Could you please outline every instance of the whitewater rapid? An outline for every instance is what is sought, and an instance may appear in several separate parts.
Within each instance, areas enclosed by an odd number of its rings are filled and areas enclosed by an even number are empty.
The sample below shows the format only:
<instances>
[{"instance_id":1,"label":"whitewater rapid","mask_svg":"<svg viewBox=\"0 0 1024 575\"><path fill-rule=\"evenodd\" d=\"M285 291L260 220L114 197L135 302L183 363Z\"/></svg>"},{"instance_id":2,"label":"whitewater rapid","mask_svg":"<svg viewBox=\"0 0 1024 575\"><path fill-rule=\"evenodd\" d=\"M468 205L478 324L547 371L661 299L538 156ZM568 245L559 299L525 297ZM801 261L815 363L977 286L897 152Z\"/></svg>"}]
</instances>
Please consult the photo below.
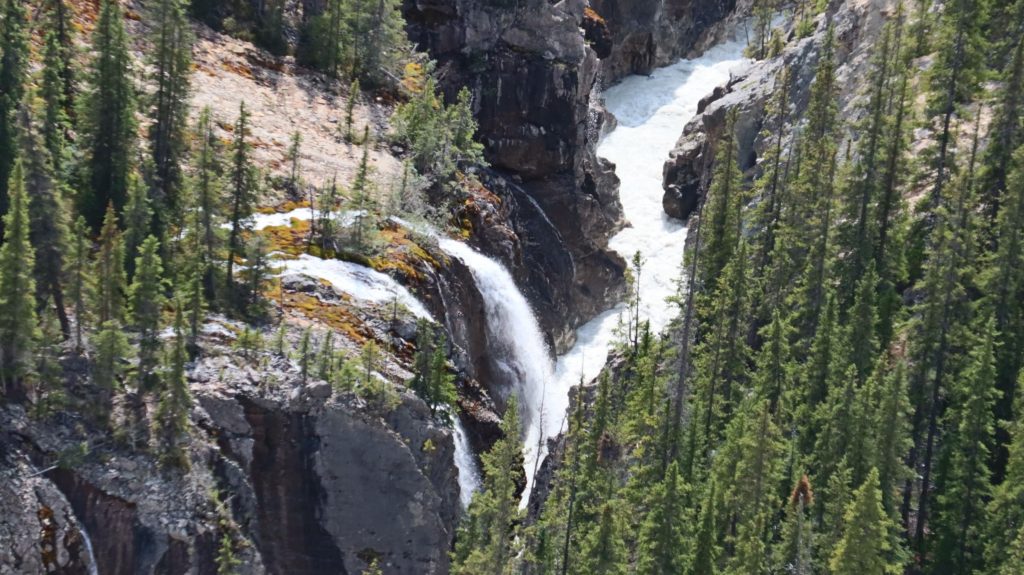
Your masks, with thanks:
<instances>
[{"instance_id":1,"label":"whitewater rapid","mask_svg":"<svg viewBox=\"0 0 1024 575\"><path fill-rule=\"evenodd\" d=\"M630 76L604 92L605 107L618 119L618 126L603 138L597 150L598 155L614 163L620 182L619 197L629 226L610 239L609 246L629 262L638 250L644 261L639 283L641 319L649 320L654 333L659 333L678 312L667 299L677 292L687 231L685 223L668 217L662 207L663 166L687 122L696 115L699 101L714 88L727 82L730 70L743 62L743 41L730 40L713 47L700 57L655 70L650 76ZM563 429L569 401L568 394L572 386L595 379L605 365L616 327L624 308L621 304L578 328L576 345L557 360L553 381L545 388L542 438L554 437ZM528 462L537 458L535 441L526 445ZM525 503L532 487L532 475L528 475L527 492L524 496ZM531 474L533 466L527 463L527 473Z\"/></svg>"}]
</instances>

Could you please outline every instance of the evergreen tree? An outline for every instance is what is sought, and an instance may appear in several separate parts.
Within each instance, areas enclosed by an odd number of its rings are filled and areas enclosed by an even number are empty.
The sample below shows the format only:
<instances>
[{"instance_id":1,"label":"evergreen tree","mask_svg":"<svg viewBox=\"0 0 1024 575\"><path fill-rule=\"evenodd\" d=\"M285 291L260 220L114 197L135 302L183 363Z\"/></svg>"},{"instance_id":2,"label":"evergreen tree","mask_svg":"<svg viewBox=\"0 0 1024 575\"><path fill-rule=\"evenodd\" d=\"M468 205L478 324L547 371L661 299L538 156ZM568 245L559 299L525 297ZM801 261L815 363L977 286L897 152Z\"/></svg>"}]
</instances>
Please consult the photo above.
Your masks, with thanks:
<instances>
[{"instance_id":1,"label":"evergreen tree","mask_svg":"<svg viewBox=\"0 0 1024 575\"><path fill-rule=\"evenodd\" d=\"M44 109L42 134L56 181L61 185L67 181L68 175L66 171L70 158L70 153L67 135L71 127L67 111L70 99L66 91L66 85L62 76L64 62L62 58L64 49L61 43L55 26L46 33L41 86L41 93ZM58 4L62 4L62 0L54 0Z\"/></svg>"},{"instance_id":2,"label":"evergreen tree","mask_svg":"<svg viewBox=\"0 0 1024 575\"><path fill-rule=\"evenodd\" d=\"M125 299L127 291L127 283L124 270L124 251L122 234L118 228L117 219L113 206L109 205L99 237L99 248L96 258L93 274L97 281L95 293L96 302L93 306L96 323L102 325L109 321L123 322L125 314Z\"/></svg>"},{"instance_id":3,"label":"evergreen tree","mask_svg":"<svg viewBox=\"0 0 1024 575\"><path fill-rule=\"evenodd\" d=\"M151 42L153 47L150 64L153 71L150 80L155 87L149 103L151 122L148 135L152 165L149 177L154 208L154 234L161 239L182 207L183 162L187 147L187 131L191 66L192 31L185 12L184 0L158 0L153 8Z\"/></svg>"},{"instance_id":4,"label":"evergreen tree","mask_svg":"<svg viewBox=\"0 0 1024 575\"><path fill-rule=\"evenodd\" d=\"M993 488L992 498L985 515L988 523L984 536L986 572L996 573L999 575L1010 574L1021 565L1020 559L1024 559L1024 486L1024 373L1018 381L1013 419L1003 422L1010 438L1008 449L1008 461L1003 482ZM1016 549L1016 560L1007 554L1007 549Z\"/></svg>"},{"instance_id":5,"label":"evergreen tree","mask_svg":"<svg viewBox=\"0 0 1024 575\"><path fill-rule=\"evenodd\" d=\"M75 350L79 353L84 352L84 333L92 317L92 311L90 302L94 301L94 289L96 282L91 272L90 254L92 246L89 236L88 227L83 217L78 216L71 231L70 250L67 272L68 296L75 320L74 340Z\"/></svg>"},{"instance_id":6,"label":"evergreen tree","mask_svg":"<svg viewBox=\"0 0 1024 575\"><path fill-rule=\"evenodd\" d=\"M623 527L619 510L614 502L605 502L598 512L598 527L590 532L583 543L577 572L595 575L627 575L627 551L623 537Z\"/></svg>"},{"instance_id":7,"label":"evergreen tree","mask_svg":"<svg viewBox=\"0 0 1024 575\"><path fill-rule=\"evenodd\" d=\"M24 152L25 185L29 200L30 238L35 251L35 267L33 271L36 282L36 298L40 313L44 312L43 304L50 304L59 322L61 333L65 338L70 337L70 322L65 309L64 284L68 229L66 218L67 212L63 195L55 181L51 163L43 145L36 132L36 128L25 106L21 113L21 148Z\"/></svg>"},{"instance_id":8,"label":"evergreen tree","mask_svg":"<svg viewBox=\"0 0 1024 575\"><path fill-rule=\"evenodd\" d=\"M129 280L134 277L135 269L135 260L140 254L142 245L150 235L154 235L153 224L154 211L148 194L142 183L136 175L132 173L130 177L128 202L121 217L125 230L123 236L126 254L126 273Z\"/></svg>"},{"instance_id":9,"label":"evergreen tree","mask_svg":"<svg viewBox=\"0 0 1024 575\"><path fill-rule=\"evenodd\" d=\"M720 550L717 544L718 530L715 520L714 502L715 498L715 484L712 480L709 492L700 511L699 520L699 530L696 538L693 562L689 573L693 575L715 575L717 568L717 562Z\"/></svg>"},{"instance_id":10,"label":"evergreen tree","mask_svg":"<svg viewBox=\"0 0 1024 575\"><path fill-rule=\"evenodd\" d=\"M935 173L930 199L931 207L938 207L943 200L943 191L950 178L954 163L950 158L953 144L954 118L960 104L968 102L977 94L984 72L984 56L987 43L983 32L987 17L987 2L976 0L952 0L944 4L939 26L937 60L931 70L929 81L929 112L938 116L937 140L932 167Z\"/></svg>"},{"instance_id":11,"label":"evergreen tree","mask_svg":"<svg viewBox=\"0 0 1024 575\"><path fill-rule=\"evenodd\" d=\"M735 136L736 111L730 114L716 148L716 160L706 203L701 215L706 221L703 232L705 244L702 250L702 273L701 280L705 286L712 287L735 251L740 235L742 222L740 213L743 205L742 175L738 166L738 146Z\"/></svg>"},{"instance_id":12,"label":"evergreen tree","mask_svg":"<svg viewBox=\"0 0 1024 575\"><path fill-rule=\"evenodd\" d=\"M998 216L1007 187L1015 151L1024 143L1024 100L1021 94L1024 89L1024 37L1018 37L1011 59L1003 73L995 116L992 121L990 141L984 153L981 174L979 178L979 188L984 195L983 200L990 220L994 220Z\"/></svg>"},{"instance_id":13,"label":"evergreen tree","mask_svg":"<svg viewBox=\"0 0 1024 575\"><path fill-rule=\"evenodd\" d=\"M452 572L456 575L471 575L486 573L498 575L514 573L517 553L517 526L521 513L518 507L517 486L521 480L523 472L521 433L517 402L514 397L509 402L501 427L502 436L487 453L481 456L484 474L484 483L480 492L475 495L460 528L453 558Z\"/></svg>"},{"instance_id":14,"label":"evergreen tree","mask_svg":"<svg viewBox=\"0 0 1024 575\"><path fill-rule=\"evenodd\" d=\"M163 272L163 268L159 255L159 242L155 236L149 236L143 243L136 261L136 272L129 291L132 325L139 333L138 389L143 392L155 389L158 383L158 355L160 347L159 333L162 313L165 302Z\"/></svg>"},{"instance_id":15,"label":"evergreen tree","mask_svg":"<svg viewBox=\"0 0 1024 575\"><path fill-rule=\"evenodd\" d=\"M933 533L933 567L936 572L956 574L972 574L982 566L982 546L979 542L985 519L985 504L990 493L989 455L992 449L994 429L992 411L996 396L995 383L995 345L996 335L994 318L989 318L979 332L980 341L971 351L968 364L958 382L948 415L949 431L943 445L943 465L938 480L935 514L929 526Z\"/></svg>"},{"instance_id":16,"label":"evergreen tree","mask_svg":"<svg viewBox=\"0 0 1024 575\"><path fill-rule=\"evenodd\" d=\"M112 394L122 388L127 366L123 359L130 353L131 348L122 327L118 322L111 320L101 324L92 342L94 349L92 365L92 383L105 393L105 400L100 413L105 422L109 412L109 401Z\"/></svg>"},{"instance_id":17,"label":"evergreen tree","mask_svg":"<svg viewBox=\"0 0 1024 575\"><path fill-rule=\"evenodd\" d=\"M26 5L22 0L4 0L0 8L0 214L7 214L10 210L10 197L13 193L10 188L13 177L13 169L19 154L17 113L25 92L25 85L29 56ZM0 235L3 235L5 224L0 224Z\"/></svg>"},{"instance_id":18,"label":"evergreen tree","mask_svg":"<svg viewBox=\"0 0 1024 575\"><path fill-rule=\"evenodd\" d=\"M94 229L100 228L106 207L111 204L118 214L126 203L136 139L135 92L132 75L132 64L120 3L115 0L103 0L92 43L94 55L89 72L90 91L85 95L81 117L87 159L85 165L87 186L81 196L81 212Z\"/></svg>"},{"instance_id":19,"label":"evergreen tree","mask_svg":"<svg viewBox=\"0 0 1024 575\"><path fill-rule=\"evenodd\" d=\"M877 470L872 469L863 484L856 491L845 513L843 535L829 561L829 566L833 575L855 575L897 573L901 572L900 566L892 562L888 533L893 527L882 507Z\"/></svg>"},{"instance_id":20,"label":"evergreen tree","mask_svg":"<svg viewBox=\"0 0 1024 575\"><path fill-rule=\"evenodd\" d=\"M6 398L18 400L26 396L27 377L32 373L34 366L34 356L39 337L39 330L34 295L36 290L33 274L35 254L30 239L29 199L26 194L23 164L19 160L14 163L8 187L10 193L8 210L4 217L4 240L0 248L0 386Z\"/></svg>"},{"instance_id":21,"label":"evergreen tree","mask_svg":"<svg viewBox=\"0 0 1024 575\"><path fill-rule=\"evenodd\" d=\"M247 221L251 214L257 191L255 172L250 155L251 151L248 141L249 133L248 123L249 115L243 102L240 106L239 116L234 129L234 141L232 153L232 163L230 173L230 229L228 245L226 278L227 284L227 293L232 297L231 301L237 305L240 301L235 285L234 270L235 261L244 258L243 232L249 227Z\"/></svg>"},{"instance_id":22,"label":"evergreen tree","mask_svg":"<svg viewBox=\"0 0 1024 575\"><path fill-rule=\"evenodd\" d=\"M657 575L683 572L689 562L685 537L685 522L681 516L682 507L682 495L686 488L680 477L679 468L677 462L672 462L667 469L664 479L649 491L649 510L640 528L636 554L637 554L635 574L640 575Z\"/></svg>"},{"instance_id":23,"label":"evergreen tree","mask_svg":"<svg viewBox=\"0 0 1024 575\"><path fill-rule=\"evenodd\" d=\"M154 417L156 430L154 434L158 440L161 461L164 465L187 468L189 463L187 452L181 439L188 433L188 413L191 403L185 369L187 359L185 325L182 302L178 301L176 305L175 317L173 325L174 335L173 347L167 359L169 363L163 388Z\"/></svg>"},{"instance_id":24,"label":"evergreen tree","mask_svg":"<svg viewBox=\"0 0 1024 575\"><path fill-rule=\"evenodd\" d=\"M222 168L220 142L214 130L215 126L210 108L206 107L201 112L195 134L194 159L196 173L194 187L194 204L193 208L197 222L196 233L200 235L202 246L200 253L203 274L202 278L205 298L209 301L216 301L216 272L219 255L223 242L220 223L223 211L221 188Z\"/></svg>"}]
</instances>

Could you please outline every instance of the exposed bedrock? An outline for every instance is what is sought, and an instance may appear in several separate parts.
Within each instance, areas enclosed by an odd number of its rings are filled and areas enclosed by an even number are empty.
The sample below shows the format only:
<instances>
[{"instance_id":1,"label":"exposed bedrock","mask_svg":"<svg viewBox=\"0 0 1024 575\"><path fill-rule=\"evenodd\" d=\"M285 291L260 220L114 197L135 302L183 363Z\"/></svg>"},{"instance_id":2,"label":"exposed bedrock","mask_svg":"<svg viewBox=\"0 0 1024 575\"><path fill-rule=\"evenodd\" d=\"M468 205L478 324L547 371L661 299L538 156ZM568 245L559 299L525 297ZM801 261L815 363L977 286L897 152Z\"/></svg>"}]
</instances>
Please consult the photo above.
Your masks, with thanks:
<instances>
[{"instance_id":1,"label":"exposed bedrock","mask_svg":"<svg viewBox=\"0 0 1024 575\"><path fill-rule=\"evenodd\" d=\"M858 79L865 72L871 49L883 25L885 15L894 9L892 0L868 0L864 2L832 2L828 10L818 18L816 31L811 36L789 44L782 54L770 59L754 62L734 70L727 85L717 87L700 103L698 115L688 123L664 168L664 210L672 217L686 219L697 206L713 165L714 144L725 125L728 110L737 110L736 131L741 169L746 171L754 168L766 145L761 133L765 117L765 107L775 88L775 83L783 68L789 68L791 80L789 87L790 120L801 118L807 105L815 70L829 21L834 27L840 106L844 111L843 116L849 120L855 113Z\"/></svg>"}]
</instances>

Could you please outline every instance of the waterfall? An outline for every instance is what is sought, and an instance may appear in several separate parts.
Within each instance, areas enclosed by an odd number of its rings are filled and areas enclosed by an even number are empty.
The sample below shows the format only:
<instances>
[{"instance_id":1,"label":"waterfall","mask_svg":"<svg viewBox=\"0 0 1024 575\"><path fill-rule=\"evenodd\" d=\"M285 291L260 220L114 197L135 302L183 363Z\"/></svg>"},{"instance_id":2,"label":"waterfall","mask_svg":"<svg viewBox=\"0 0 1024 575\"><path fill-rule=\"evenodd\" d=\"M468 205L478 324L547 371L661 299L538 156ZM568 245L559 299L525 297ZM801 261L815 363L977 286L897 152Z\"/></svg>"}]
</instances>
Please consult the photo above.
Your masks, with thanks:
<instances>
[{"instance_id":1,"label":"waterfall","mask_svg":"<svg viewBox=\"0 0 1024 575\"><path fill-rule=\"evenodd\" d=\"M484 301L486 315L488 342L492 360L506 380L516 382L522 422L527 431L525 435L526 454L525 463L527 478L532 478L535 467L543 453L543 446L538 450L538 442L542 440L550 429L557 429L561 421L551 422L551 411L544 403L553 377L551 356L531 307L504 266L476 251L464 243L445 238L439 238L439 247L449 255L460 260L469 268ZM523 501L528 500L530 485L529 480ZM553 412L558 419L562 413Z\"/></svg>"},{"instance_id":2,"label":"waterfall","mask_svg":"<svg viewBox=\"0 0 1024 575\"><path fill-rule=\"evenodd\" d=\"M98 565L96 559L92 542L89 535L82 522L76 519L76 526L83 540L83 545L86 552L88 562L86 566L88 570L88 575L99 575Z\"/></svg>"},{"instance_id":3,"label":"waterfall","mask_svg":"<svg viewBox=\"0 0 1024 575\"><path fill-rule=\"evenodd\" d=\"M458 474L458 481L460 488L460 501L463 509L468 508L474 493L479 490L481 483L480 473L465 430L458 414L453 414L454 426L453 432L455 448L454 460Z\"/></svg>"},{"instance_id":4,"label":"waterfall","mask_svg":"<svg viewBox=\"0 0 1024 575\"><path fill-rule=\"evenodd\" d=\"M618 120L618 126L605 136L597 150L599 155L615 163L620 182L620 198L625 218L631 224L609 240L609 246L629 261L638 250L645 261L639 283L641 317L650 321L652 332L659 333L676 314L667 298L676 293L687 232L685 223L668 217L662 207L662 189L663 166L685 125L696 114L699 100L706 94L729 79L729 70L742 62L743 42L732 40L714 47L697 59L687 60L656 70L649 76L631 76L604 92L605 106ZM600 315L578 329L575 346L558 359L552 384L548 386L543 402L551 416L545 423L542 437L547 438L560 432L568 404L568 392L572 386L593 380L604 367L620 314L624 309L621 305Z\"/></svg>"}]
</instances>

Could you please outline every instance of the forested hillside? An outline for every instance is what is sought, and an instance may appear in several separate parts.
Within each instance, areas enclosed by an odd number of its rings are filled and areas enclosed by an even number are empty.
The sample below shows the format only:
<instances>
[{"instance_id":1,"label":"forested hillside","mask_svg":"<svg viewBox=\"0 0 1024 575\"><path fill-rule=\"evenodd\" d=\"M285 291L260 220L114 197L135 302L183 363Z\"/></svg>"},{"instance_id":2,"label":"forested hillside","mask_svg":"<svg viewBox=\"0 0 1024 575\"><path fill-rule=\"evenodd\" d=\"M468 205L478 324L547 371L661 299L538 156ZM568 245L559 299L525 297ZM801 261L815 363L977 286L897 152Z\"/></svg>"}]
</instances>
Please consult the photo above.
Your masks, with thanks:
<instances>
[{"instance_id":1,"label":"forested hillside","mask_svg":"<svg viewBox=\"0 0 1024 575\"><path fill-rule=\"evenodd\" d=\"M739 106L726 111L724 128L713 140L713 169L692 226L675 327L659 335L628 305L616 347L616 359L595 383L580 390L556 449L560 459L545 495L522 524L515 510L515 491L504 474L517 466L501 448L488 457L484 493L456 540L457 573L609 573L1024 573L1024 511L1021 396L1024 331L1021 235L1024 224L1024 158L1021 97L1023 12L1021 3L955 1L891 6L863 77L840 79L831 19L841 2L789 6L782 28L772 28L781 6L758 2L749 56L778 61L814 33L821 37L807 102L792 102L797 71L780 65L761 126L756 166L744 173L737 140ZM850 114L840 115L840 82L857 93ZM633 277L644 282L643 262L634 261Z\"/></svg>"},{"instance_id":2,"label":"forested hillside","mask_svg":"<svg viewBox=\"0 0 1024 575\"><path fill-rule=\"evenodd\" d=\"M0 0L0 518L0 573L395 573L639 575L688 574L1024 574L1024 0L755 0L751 2L606 1L190 0ZM620 79L733 41L744 44L742 68L723 85L700 85L704 97L672 128L682 136L659 175L667 192L657 215L686 247L658 258L616 252L615 234L630 226L627 176L595 150L601 136L642 127L653 115L615 119L598 95ZM567 361L596 362L573 345L592 345L587 322L604 319L614 337L597 379L572 381L567 413L558 412ZM655 268L679 273L669 308L648 305Z\"/></svg>"}]
</instances>

